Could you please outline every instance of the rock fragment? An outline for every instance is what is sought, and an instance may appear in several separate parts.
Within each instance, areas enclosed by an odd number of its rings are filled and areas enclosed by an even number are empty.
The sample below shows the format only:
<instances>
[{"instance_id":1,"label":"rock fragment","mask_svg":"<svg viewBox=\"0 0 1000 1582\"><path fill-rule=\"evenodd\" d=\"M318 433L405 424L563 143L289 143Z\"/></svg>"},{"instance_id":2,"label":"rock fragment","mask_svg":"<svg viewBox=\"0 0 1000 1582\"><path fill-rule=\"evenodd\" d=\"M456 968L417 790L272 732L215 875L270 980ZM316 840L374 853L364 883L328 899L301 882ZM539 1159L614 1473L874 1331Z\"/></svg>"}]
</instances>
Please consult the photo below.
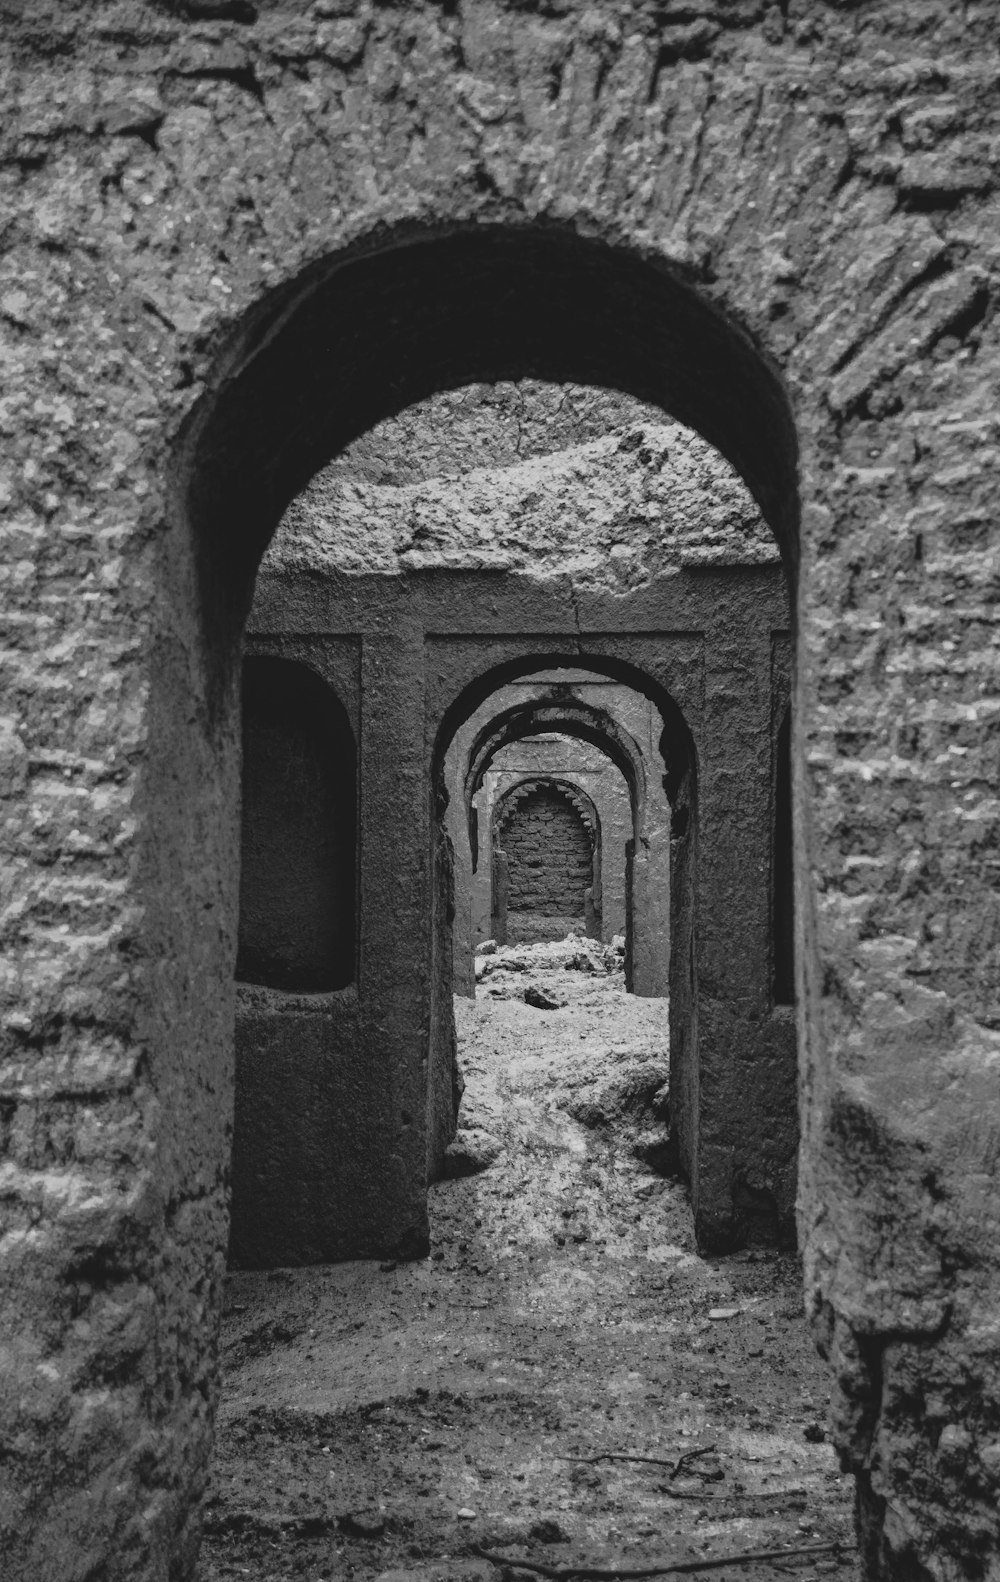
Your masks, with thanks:
<instances>
[{"instance_id":1,"label":"rock fragment","mask_svg":"<svg viewBox=\"0 0 1000 1582\"><path fill-rule=\"evenodd\" d=\"M496 1136L482 1128L459 1129L445 1151L444 1162L445 1177L455 1179L478 1173L490 1167L503 1151L503 1145Z\"/></svg>"},{"instance_id":2,"label":"rock fragment","mask_svg":"<svg viewBox=\"0 0 1000 1582\"><path fill-rule=\"evenodd\" d=\"M524 999L525 1003L541 1010L550 1011L560 1009L563 1003L556 999L547 992L534 985L529 985L524 992Z\"/></svg>"}]
</instances>

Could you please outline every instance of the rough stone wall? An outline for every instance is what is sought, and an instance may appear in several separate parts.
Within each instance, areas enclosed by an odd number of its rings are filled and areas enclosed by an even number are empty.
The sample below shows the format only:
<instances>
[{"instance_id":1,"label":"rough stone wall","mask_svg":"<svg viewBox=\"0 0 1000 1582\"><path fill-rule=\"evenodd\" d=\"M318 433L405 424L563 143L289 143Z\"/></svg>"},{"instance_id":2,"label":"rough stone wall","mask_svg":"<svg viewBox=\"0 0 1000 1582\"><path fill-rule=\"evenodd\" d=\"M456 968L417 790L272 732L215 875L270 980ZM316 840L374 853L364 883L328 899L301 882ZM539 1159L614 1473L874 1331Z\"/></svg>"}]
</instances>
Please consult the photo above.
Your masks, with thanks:
<instances>
[{"instance_id":1,"label":"rough stone wall","mask_svg":"<svg viewBox=\"0 0 1000 1582\"><path fill-rule=\"evenodd\" d=\"M533 785L495 825L495 840L507 858L507 943L562 938L571 931L583 932L586 927L588 894L592 897L594 877L594 851L585 821L560 789L543 784Z\"/></svg>"},{"instance_id":2,"label":"rough stone wall","mask_svg":"<svg viewBox=\"0 0 1000 1582\"><path fill-rule=\"evenodd\" d=\"M997 444L997 38L993 0L816 0L653 9L642 4L305 5L72 3L3 8L2 244L4 673L3 1340L7 1565L16 1577L189 1575L197 1536L191 1514L209 1444L227 1143L235 899L235 695L211 690L210 647L195 620L196 562L175 492L184 479L175 441L199 401L223 399L273 333L255 312L265 294L348 249L400 240L421 226L544 225L633 248L733 319L785 381L798 434L801 501L795 763L804 1135L802 1211L809 1302L838 1383L837 1442L860 1477L874 1572L937 1579L984 1577L998 1545L997 1000L994 575ZM713 438L737 454L739 423L725 392L702 403ZM715 377L709 357L675 400L691 417ZM233 576L244 590L259 540L231 548Z\"/></svg>"},{"instance_id":3,"label":"rough stone wall","mask_svg":"<svg viewBox=\"0 0 1000 1582\"><path fill-rule=\"evenodd\" d=\"M322 469L290 506L264 562L290 568L328 567L399 574L448 566L571 578L580 590L612 588L623 595L671 567L776 564L778 546L741 478L701 436L630 397L574 385L527 380L515 384L475 385L429 399L375 426L329 467Z\"/></svg>"}]
</instances>

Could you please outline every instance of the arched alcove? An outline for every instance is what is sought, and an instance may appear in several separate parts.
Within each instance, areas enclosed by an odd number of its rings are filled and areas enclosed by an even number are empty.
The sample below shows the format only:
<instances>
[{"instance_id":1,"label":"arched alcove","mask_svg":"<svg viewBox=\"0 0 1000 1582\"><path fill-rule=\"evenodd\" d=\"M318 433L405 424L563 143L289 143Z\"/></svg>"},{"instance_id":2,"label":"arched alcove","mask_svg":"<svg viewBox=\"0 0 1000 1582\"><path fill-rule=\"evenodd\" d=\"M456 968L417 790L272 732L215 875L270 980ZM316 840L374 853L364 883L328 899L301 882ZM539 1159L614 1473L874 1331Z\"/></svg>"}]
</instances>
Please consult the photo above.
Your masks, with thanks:
<instances>
[{"instance_id":1,"label":"arched alcove","mask_svg":"<svg viewBox=\"0 0 1000 1582\"><path fill-rule=\"evenodd\" d=\"M242 697L243 776L240 905L237 959L236 1066L231 1181L229 1257L233 1266L247 1268L299 1264L338 1254L351 1219L350 1194L337 1166L344 1154L343 1123L327 1076L340 1022L353 1020L357 941L357 780L355 736L346 708L326 679L305 663L280 656L250 654L244 659Z\"/></svg>"},{"instance_id":2,"label":"arched alcove","mask_svg":"<svg viewBox=\"0 0 1000 1582\"><path fill-rule=\"evenodd\" d=\"M239 980L281 990L316 992L341 989L353 980L356 930L355 859L356 830L355 743L347 714L330 688L304 664L279 658L247 657L243 671L243 772L240 910L236 974Z\"/></svg>"}]
</instances>

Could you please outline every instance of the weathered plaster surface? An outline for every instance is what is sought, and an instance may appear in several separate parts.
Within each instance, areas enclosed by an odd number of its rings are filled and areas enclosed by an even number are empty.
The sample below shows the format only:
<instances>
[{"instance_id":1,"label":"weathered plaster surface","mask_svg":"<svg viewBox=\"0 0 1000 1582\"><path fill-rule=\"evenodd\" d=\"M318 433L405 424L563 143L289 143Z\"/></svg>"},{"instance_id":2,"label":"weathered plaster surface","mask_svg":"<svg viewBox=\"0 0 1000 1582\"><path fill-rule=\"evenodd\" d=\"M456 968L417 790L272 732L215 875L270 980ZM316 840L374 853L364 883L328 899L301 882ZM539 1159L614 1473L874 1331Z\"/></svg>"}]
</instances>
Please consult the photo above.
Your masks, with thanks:
<instances>
[{"instance_id":1,"label":"weathered plaster surface","mask_svg":"<svg viewBox=\"0 0 1000 1582\"><path fill-rule=\"evenodd\" d=\"M998 216L996 15L991 0L798 0L657 9L639 3L408 5L73 2L3 7L2 185L4 720L0 728L3 853L3 1280L4 1537L12 1575L128 1578L190 1575L214 1392L213 1348L225 1220L235 907L235 699L195 618L195 563L178 501L177 439L186 417L252 367L262 296L343 254L462 224L549 225L634 249L734 319L785 381L799 441L800 497L796 774L804 1145L801 1209L809 1300L840 1385L837 1439L861 1477L874 1575L981 1578L995 1562L1000 1454L997 1220L997 886L995 551ZM742 421L707 360L676 394L734 454ZM259 540L220 549L244 608ZM237 653L236 617L218 652Z\"/></svg>"},{"instance_id":2,"label":"weathered plaster surface","mask_svg":"<svg viewBox=\"0 0 1000 1582\"><path fill-rule=\"evenodd\" d=\"M406 572L445 566L488 569L538 577L562 576L581 588L626 592L674 566L777 563L777 544L745 486L729 465L699 435L628 398L590 389L531 381L522 384L473 387L432 398L376 426L310 483L287 511L263 564L295 569Z\"/></svg>"}]
</instances>

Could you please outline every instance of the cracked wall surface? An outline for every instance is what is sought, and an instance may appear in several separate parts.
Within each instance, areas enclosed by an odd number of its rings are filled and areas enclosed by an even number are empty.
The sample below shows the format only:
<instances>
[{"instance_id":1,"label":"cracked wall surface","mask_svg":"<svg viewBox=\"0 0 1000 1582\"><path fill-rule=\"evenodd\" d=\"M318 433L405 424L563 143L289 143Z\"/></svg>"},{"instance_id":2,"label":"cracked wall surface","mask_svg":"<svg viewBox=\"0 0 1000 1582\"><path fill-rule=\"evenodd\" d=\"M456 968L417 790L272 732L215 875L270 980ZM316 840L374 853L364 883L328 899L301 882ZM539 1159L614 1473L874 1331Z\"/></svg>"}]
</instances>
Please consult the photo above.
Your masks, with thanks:
<instances>
[{"instance_id":1,"label":"cracked wall surface","mask_svg":"<svg viewBox=\"0 0 1000 1582\"><path fill-rule=\"evenodd\" d=\"M745 475L798 575L795 775L803 1137L800 1213L809 1304L838 1385L837 1441L858 1478L872 1575L980 1579L996 1568L1000 1429L996 1167L998 1104L995 551L998 216L997 17L988 0L883 0L667 5L469 0L463 5L96 0L0 4L5 120L0 143L4 714L0 727L4 931L0 1121L3 1143L4 1540L15 1577L190 1576L215 1389L214 1338L226 1214L236 902L235 668L258 555L296 489L353 434L339 417L296 451L292 374L257 431L206 424L273 358L341 259L385 269L419 239L499 228L613 247L655 271L679 353L668 378L600 337L622 299L608 292L588 321L597 365L703 431ZM329 353L354 393L358 433L424 394L406 356L417 328L383 313L380 346ZM797 440L800 517L786 485L791 464L759 441L786 420L747 389L774 390L761 369L778 373ZM540 372L469 370L457 353L427 374L437 386ZM234 480L231 522L212 491L213 470ZM400 388L371 396L364 369Z\"/></svg>"}]
</instances>

